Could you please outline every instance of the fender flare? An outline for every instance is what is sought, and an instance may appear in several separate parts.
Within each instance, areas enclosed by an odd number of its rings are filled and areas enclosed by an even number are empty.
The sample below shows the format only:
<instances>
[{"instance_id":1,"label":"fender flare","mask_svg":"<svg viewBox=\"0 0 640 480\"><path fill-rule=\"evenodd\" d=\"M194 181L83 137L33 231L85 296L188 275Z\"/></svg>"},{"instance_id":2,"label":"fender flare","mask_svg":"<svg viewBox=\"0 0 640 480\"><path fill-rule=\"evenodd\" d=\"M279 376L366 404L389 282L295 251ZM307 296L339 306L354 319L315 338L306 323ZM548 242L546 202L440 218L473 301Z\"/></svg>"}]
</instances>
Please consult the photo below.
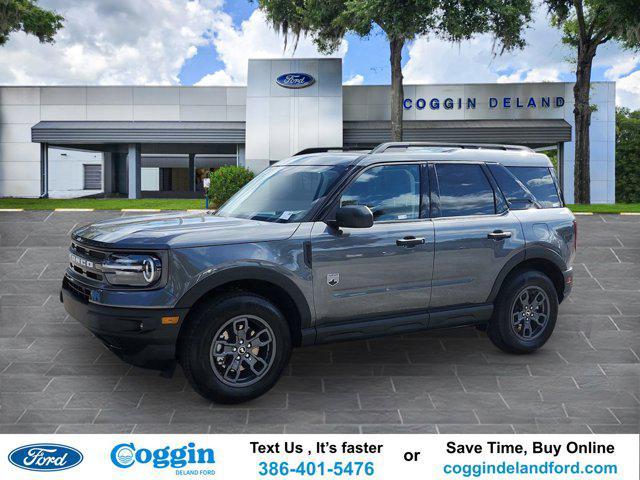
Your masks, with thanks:
<instances>
[{"instance_id":1,"label":"fender flare","mask_svg":"<svg viewBox=\"0 0 640 480\"><path fill-rule=\"evenodd\" d=\"M514 270L518 265L525 261L539 259L549 261L555 265L561 272L565 272L568 268L563 258L556 252L550 248L542 246L531 246L524 249L513 256L503 267L495 280L487 302L494 302L502 286L504 281L510 272Z\"/></svg>"},{"instance_id":2,"label":"fender flare","mask_svg":"<svg viewBox=\"0 0 640 480\"><path fill-rule=\"evenodd\" d=\"M240 266L222 270L205 278L193 286L185 293L182 296L176 304L176 308L184 308L189 309L201 298L209 292L214 289L225 284L236 281L249 280L262 281L273 284L281 288L289 294L298 310L300 315L301 325L301 329L307 328L312 325L312 319L311 310L306 297L295 283L284 274L274 268L253 266Z\"/></svg>"}]
</instances>

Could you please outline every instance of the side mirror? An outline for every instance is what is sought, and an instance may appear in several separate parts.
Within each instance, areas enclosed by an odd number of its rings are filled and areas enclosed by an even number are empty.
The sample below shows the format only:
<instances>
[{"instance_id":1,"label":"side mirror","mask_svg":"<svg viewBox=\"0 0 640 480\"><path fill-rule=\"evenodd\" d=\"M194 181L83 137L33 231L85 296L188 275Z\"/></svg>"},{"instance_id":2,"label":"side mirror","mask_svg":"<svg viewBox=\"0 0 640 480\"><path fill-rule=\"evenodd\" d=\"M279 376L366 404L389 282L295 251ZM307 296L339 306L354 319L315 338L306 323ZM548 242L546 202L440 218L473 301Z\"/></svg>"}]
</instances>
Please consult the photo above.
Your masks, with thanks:
<instances>
[{"instance_id":1,"label":"side mirror","mask_svg":"<svg viewBox=\"0 0 640 480\"><path fill-rule=\"evenodd\" d=\"M351 205L338 208L336 211L336 222L337 227L354 228L369 228L373 226L373 214L367 206L359 205Z\"/></svg>"}]
</instances>

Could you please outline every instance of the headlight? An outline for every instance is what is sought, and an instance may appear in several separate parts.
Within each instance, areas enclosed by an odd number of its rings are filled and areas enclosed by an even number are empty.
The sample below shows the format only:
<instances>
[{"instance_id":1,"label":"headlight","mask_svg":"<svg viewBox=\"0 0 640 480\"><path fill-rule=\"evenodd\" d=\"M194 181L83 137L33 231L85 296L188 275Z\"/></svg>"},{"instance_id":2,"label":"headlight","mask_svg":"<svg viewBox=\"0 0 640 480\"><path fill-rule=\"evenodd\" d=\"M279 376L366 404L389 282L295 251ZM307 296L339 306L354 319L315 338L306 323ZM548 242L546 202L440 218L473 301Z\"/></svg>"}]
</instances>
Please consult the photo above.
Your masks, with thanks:
<instances>
[{"instance_id":1,"label":"headlight","mask_svg":"<svg viewBox=\"0 0 640 480\"><path fill-rule=\"evenodd\" d=\"M162 267L160 259L152 255L140 254L112 254L102 263L102 270L105 277L108 282L113 285L140 286L144 287L153 285L161 277Z\"/></svg>"}]
</instances>

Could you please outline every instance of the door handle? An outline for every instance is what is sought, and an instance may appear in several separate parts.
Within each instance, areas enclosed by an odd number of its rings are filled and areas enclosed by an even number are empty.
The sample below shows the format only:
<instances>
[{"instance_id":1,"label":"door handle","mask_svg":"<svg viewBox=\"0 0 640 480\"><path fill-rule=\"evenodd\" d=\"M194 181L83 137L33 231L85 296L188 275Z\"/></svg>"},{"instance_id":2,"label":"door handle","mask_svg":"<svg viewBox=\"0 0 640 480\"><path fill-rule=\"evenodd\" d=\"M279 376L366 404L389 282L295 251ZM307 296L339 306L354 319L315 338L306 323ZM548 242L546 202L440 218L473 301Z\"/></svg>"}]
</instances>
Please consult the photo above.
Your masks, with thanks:
<instances>
[{"instance_id":1,"label":"door handle","mask_svg":"<svg viewBox=\"0 0 640 480\"><path fill-rule=\"evenodd\" d=\"M501 240L512 237L512 233L508 231L496 230L487 235L487 238L498 241L499 240Z\"/></svg>"},{"instance_id":2,"label":"door handle","mask_svg":"<svg viewBox=\"0 0 640 480\"><path fill-rule=\"evenodd\" d=\"M425 238L417 238L413 236L407 236L396 240L396 245L399 246L411 248L417 245L424 244L425 242Z\"/></svg>"}]
</instances>

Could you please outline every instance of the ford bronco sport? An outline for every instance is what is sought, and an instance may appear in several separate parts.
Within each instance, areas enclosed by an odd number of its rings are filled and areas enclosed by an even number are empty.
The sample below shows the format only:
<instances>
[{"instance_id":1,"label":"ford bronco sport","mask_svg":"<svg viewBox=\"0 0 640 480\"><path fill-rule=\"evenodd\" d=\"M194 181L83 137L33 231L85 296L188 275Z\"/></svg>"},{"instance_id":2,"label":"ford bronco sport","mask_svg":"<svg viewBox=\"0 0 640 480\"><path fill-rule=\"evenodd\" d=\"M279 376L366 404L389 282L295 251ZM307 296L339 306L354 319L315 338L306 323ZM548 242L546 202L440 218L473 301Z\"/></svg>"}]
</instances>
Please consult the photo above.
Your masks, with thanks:
<instances>
[{"instance_id":1,"label":"ford bronco sport","mask_svg":"<svg viewBox=\"0 0 640 480\"><path fill-rule=\"evenodd\" d=\"M218 402L242 402L260 395L274 386L290 357L291 347L445 327L477 325L499 349L514 353L530 353L545 344L555 327L559 303L570 293L576 240L576 219L565 205L549 158L524 147L496 145L437 145L418 143L389 143L367 152L304 152L267 168L214 213L177 213L102 221L73 231L69 265L60 296L69 314L79 320L119 357L132 364L171 372L179 362L191 384L201 395Z\"/></svg>"}]
</instances>

